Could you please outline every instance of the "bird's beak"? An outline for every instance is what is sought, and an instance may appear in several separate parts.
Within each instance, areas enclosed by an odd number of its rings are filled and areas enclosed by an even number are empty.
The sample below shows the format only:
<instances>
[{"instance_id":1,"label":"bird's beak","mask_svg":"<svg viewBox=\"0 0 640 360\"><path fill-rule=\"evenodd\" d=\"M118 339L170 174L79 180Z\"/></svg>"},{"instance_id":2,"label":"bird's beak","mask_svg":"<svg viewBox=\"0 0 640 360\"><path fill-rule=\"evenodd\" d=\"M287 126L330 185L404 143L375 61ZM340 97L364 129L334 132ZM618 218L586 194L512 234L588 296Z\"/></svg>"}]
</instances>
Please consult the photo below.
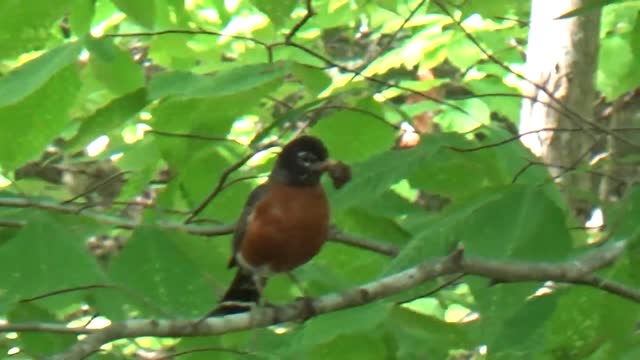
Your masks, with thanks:
<instances>
[{"instance_id":1,"label":"bird's beak","mask_svg":"<svg viewBox=\"0 0 640 360\"><path fill-rule=\"evenodd\" d=\"M338 163L337 161L329 159L327 159L327 160L313 164L311 167L312 170L320 172L325 172L329 170Z\"/></svg>"}]
</instances>

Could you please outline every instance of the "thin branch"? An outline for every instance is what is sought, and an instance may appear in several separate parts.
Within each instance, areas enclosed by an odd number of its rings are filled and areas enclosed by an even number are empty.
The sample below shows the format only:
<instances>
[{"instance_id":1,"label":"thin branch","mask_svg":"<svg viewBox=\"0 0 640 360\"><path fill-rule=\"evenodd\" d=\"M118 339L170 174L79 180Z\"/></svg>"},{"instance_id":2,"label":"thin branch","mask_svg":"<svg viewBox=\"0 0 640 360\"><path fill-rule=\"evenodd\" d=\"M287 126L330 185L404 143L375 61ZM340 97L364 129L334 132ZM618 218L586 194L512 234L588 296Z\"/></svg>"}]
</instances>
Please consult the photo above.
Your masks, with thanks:
<instances>
[{"instance_id":1,"label":"thin branch","mask_svg":"<svg viewBox=\"0 0 640 360\"><path fill-rule=\"evenodd\" d=\"M355 112L371 116L385 125L389 126L395 130L400 130L401 128L400 126L392 123L382 116L368 110L355 107L346 106L342 105L329 105L327 106L322 106L321 109L336 109L348 111ZM312 109L315 110L317 109Z\"/></svg>"},{"instance_id":2,"label":"thin branch","mask_svg":"<svg viewBox=\"0 0 640 360\"><path fill-rule=\"evenodd\" d=\"M432 289L427 292L413 297L408 299L397 302L396 304L400 305L404 304L409 303L416 300L431 296L440 291L456 283L466 276L466 274L462 273L454 276L446 280L441 284Z\"/></svg>"},{"instance_id":3,"label":"thin branch","mask_svg":"<svg viewBox=\"0 0 640 360\"><path fill-rule=\"evenodd\" d=\"M316 14L312 6L312 0L306 0L305 4L306 8L306 12L302 19L296 23L285 37L285 43L290 43L292 38L296 35L299 30Z\"/></svg>"},{"instance_id":4,"label":"thin branch","mask_svg":"<svg viewBox=\"0 0 640 360\"><path fill-rule=\"evenodd\" d=\"M342 232L338 230L333 230L330 236L331 239L337 242L360 248L369 250L385 255L392 257L396 256L399 252L401 250L397 247L377 241L373 241L356 236L351 234L347 234Z\"/></svg>"},{"instance_id":5,"label":"thin branch","mask_svg":"<svg viewBox=\"0 0 640 360\"><path fill-rule=\"evenodd\" d=\"M163 30L151 32L133 32L129 33L107 34L103 35L106 37L146 37L159 35L174 34L201 35L209 35L221 37L226 37L238 40L243 40L251 42L261 46L267 51L267 59L270 64L273 60L273 44L269 44L252 37L240 35L226 34L220 32L201 29L196 30L188 29L166 29L168 30Z\"/></svg>"},{"instance_id":6,"label":"thin branch","mask_svg":"<svg viewBox=\"0 0 640 360\"><path fill-rule=\"evenodd\" d=\"M384 53L389 49L400 33L414 16L417 12L428 0L421 0L410 12L408 16L404 18L401 24L391 35L387 40L383 46L373 54L374 55L367 58L372 59L366 61L357 67L357 70L360 71L367 68L379 55ZM349 80L352 81L356 78L358 74L354 72L353 77Z\"/></svg>"},{"instance_id":7,"label":"thin branch","mask_svg":"<svg viewBox=\"0 0 640 360\"><path fill-rule=\"evenodd\" d=\"M373 77L363 74L361 70L348 68L335 62L319 53L305 46L295 42L289 37L286 41L267 43L247 36L235 35L229 35L214 31L202 30L189 30L171 29L153 32L142 32L111 34L107 34L104 36L113 37L123 37L152 36L168 34L212 35L250 41L262 46L268 51L268 61L272 63L273 57L273 49L282 46L289 46L297 48L318 59L324 62L329 66L338 68L342 71L354 74L363 78L368 81L382 85L399 89L457 110L465 114L469 113L458 105L437 98L413 89L395 84ZM310 18L309 11L305 16L307 19L298 23L292 30L297 30Z\"/></svg>"},{"instance_id":8,"label":"thin branch","mask_svg":"<svg viewBox=\"0 0 640 360\"><path fill-rule=\"evenodd\" d=\"M74 287L56 290L43 294L19 300L20 303L26 303L43 299L63 294L95 289L110 289L119 291L144 304L148 308L154 310L163 316L170 316L170 314L151 300L138 292L127 288L123 286L114 284L91 284L87 285Z\"/></svg>"},{"instance_id":9,"label":"thin branch","mask_svg":"<svg viewBox=\"0 0 640 360\"><path fill-rule=\"evenodd\" d=\"M114 34L116 33L105 34L104 37L147 37L160 35L173 34L202 35L211 35L221 37L226 37L235 39L240 40L244 40L249 41L267 48L269 47L269 44L252 37L240 35L229 34L225 34L220 32L201 29L196 30L190 29L167 29L165 30L156 31L150 32L140 32L120 33Z\"/></svg>"},{"instance_id":10,"label":"thin branch","mask_svg":"<svg viewBox=\"0 0 640 360\"><path fill-rule=\"evenodd\" d=\"M0 197L0 207L32 208L72 215L84 216L102 224L113 226L118 228L131 230L135 229L141 225L140 221L135 221L122 217L106 215L101 213L87 210L83 211L82 207L74 205L65 205L54 202L43 200L32 200L27 198L11 197ZM236 224L226 224L213 226L196 224L195 221L189 224L158 221L153 224L161 229L181 232L193 235L213 237L214 236L227 235L233 233ZM371 241L352 235L342 233L332 240L345 244L359 248L377 252L389 256L394 256L399 250L392 246ZM0 220L0 226L15 228L25 227L28 223L24 221L4 220ZM232 181L224 186L228 186Z\"/></svg>"},{"instance_id":11,"label":"thin branch","mask_svg":"<svg viewBox=\"0 0 640 360\"><path fill-rule=\"evenodd\" d=\"M165 356L157 357L154 359L159 360L172 360L182 355L204 352L221 352L233 354L238 355L247 355L255 357L259 356L259 354L252 352L244 350L235 349L222 347L205 347L203 348L195 348L183 351L177 352L172 353Z\"/></svg>"},{"instance_id":12,"label":"thin branch","mask_svg":"<svg viewBox=\"0 0 640 360\"><path fill-rule=\"evenodd\" d=\"M395 88L406 91L410 93L437 103L457 110L465 114L469 113L458 105L445 101L416 90L404 86L393 84L383 80L363 74L361 71L352 69L334 62L325 56L311 49L292 41L291 43L281 45L288 45L299 49L331 66L338 68L339 70L357 75L368 81L378 84Z\"/></svg>"},{"instance_id":13,"label":"thin branch","mask_svg":"<svg viewBox=\"0 0 640 360\"><path fill-rule=\"evenodd\" d=\"M572 171L579 170L578 166L574 165L564 165L547 163L540 161L535 161L531 160L528 162L532 165L545 166L543 167L555 168L565 170L564 172L556 176L553 178L557 178L563 176ZM609 174L596 170L589 169L585 169L584 171L591 174L603 177L608 178L622 184L627 184L628 180L614 176L614 175Z\"/></svg>"},{"instance_id":14,"label":"thin branch","mask_svg":"<svg viewBox=\"0 0 640 360\"><path fill-rule=\"evenodd\" d=\"M261 146L254 151L248 154L227 168L220 176L217 184L211 192L192 212L185 220L184 223L187 224L193 221L210 203L224 188L227 178L234 172L240 168L253 157L260 152L275 146L275 143L268 143L268 144Z\"/></svg>"},{"instance_id":15,"label":"thin branch","mask_svg":"<svg viewBox=\"0 0 640 360\"><path fill-rule=\"evenodd\" d=\"M263 178L268 176L266 175L247 175L249 176L244 176L235 178L225 183L222 189L223 190L237 183L249 180L253 180Z\"/></svg>"},{"instance_id":16,"label":"thin branch","mask_svg":"<svg viewBox=\"0 0 640 360\"><path fill-rule=\"evenodd\" d=\"M530 168L534 166L534 164L530 161L528 161L525 165L516 172L512 178L511 184L515 184L518 179Z\"/></svg>"},{"instance_id":17,"label":"thin branch","mask_svg":"<svg viewBox=\"0 0 640 360\"><path fill-rule=\"evenodd\" d=\"M544 86L540 85L529 79L524 75L515 71L484 48L480 43L446 7L438 0L434 0L434 2L457 26L463 33L467 39L471 41L475 46L479 50L492 62L499 66L510 73L515 75L521 79L532 85L537 89L542 92L555 102L568 113L572 115L568 120L578 120L583 123L618 140L628 145L636 148L640 148L640 144L637 144L609 130L605 127L591 120L585 118L572 109L566 106L563 102L559 100Z\"/></svg>"},{"instance_id":18,"label":"thin branch","mask_svg":"<svg viewBox=\"0 0 640 360\"><path fill-rule=\"evenodd\" d=\"M114 286L107 285L101 284L93 284L91 285L81 286L63 289L57 290L29 298L20 299L19 302L22 303L26 303L58 295L73 292L95 289L102 288L100 289L109 288L113 288Z\"/></svg>"},{"instance_id":19,"label":"thin branch","mask_svg":"<svg viewBox=\"0 0 640 360\"><path fill-rule=\"evenodd\" d=\"M232 139L222 136L210 136L197 134L183 133L177 133L152 129L144 132L148 133L162 136L183 138L199 140L210 141L222 141L229 142L243 146L243 144L234 139Z\"/></svg>"},{"instance_id":20,"label":"thin branch","mask_svg":"<svg viewBox=\"0 0 640 360\"><path fill-rule=\"evenodd\" d=\"M184 337L214 335L268 326L289 321L297 321L322 314L359 306L385 298L416 287L428 281L443 276L463 273L469 275L476 275L507 282L552 281L585 285L610 292L633 301L640 303L640 290L631 288L619 283L603 280L592 274L596 271L611 264L622 255L627 245L626 241L620 241L594 250L577 258L562 262L548 263L517 261L500 261L481 258L465 258L461 246L448 256L426 261L406 270L348 290L341 293L330 294L309 300L294 302L282 307L269 307L250 312L206 319L163 320L139 319L123 321L91 334L71 347L67 352L53 359L79 360L98 349L104 344L118 339L145 336L168 337ZM0 326L0 331L14 331L12 325Z\"/></svg>"},{"instance_id":21,"label":"thin branch","mask_svg":"<svg viewBox=\"0 0 640 360\"><path fill-rule=\"evenodd\" d=\"M475 147L465 148L461 148L453 146L447 146L447 148L457 152L473 152L486 149L500 146L518 140L523 137L528 135L535 134L542 132L576 132L587 131L583 128L543 128L541 129L524 132L502 140L493 143L482 145Z\"/></svg>"},{"instance_id":22,"label":"thin branch","mask_svg":"<svg viewBox=\"0 0 640 360\"><path fill-rule=\"evenodd\" d=\"M78 199L83 197L96 191L102 187L108 184L114 180L122 177L126 174L133 172L126 169L126 171L120 171L110 175L110 176L91 186L82 192L68 199L61 202L62 204L66 204L71 203Z\"/></svg>"},{"instance_id":23,"label":"thin branch","mask_svg":"<svg viewBox=\"0 0 640 360\"><path fill-rule=\"evenodd\" d=\"M140 226L140 222L135 221L122 217L109 215L84 209L83 207L70 204L61 204L48 200L38 199L38 200L21 197L0 197L0 207L27 208L32 208L71 215L79 215L93 220L99 223L112 226L119 228L132 230ZM179 223L156 222L155 225L162 229L179 231L195 235L211 236L231 234L235 226L234 224L229 224L212 227L213 226L184 225ZM8 220L3 220L0 225L5 223L13 227L26 225L27 223Z\"/></svg>"}]
</instances>

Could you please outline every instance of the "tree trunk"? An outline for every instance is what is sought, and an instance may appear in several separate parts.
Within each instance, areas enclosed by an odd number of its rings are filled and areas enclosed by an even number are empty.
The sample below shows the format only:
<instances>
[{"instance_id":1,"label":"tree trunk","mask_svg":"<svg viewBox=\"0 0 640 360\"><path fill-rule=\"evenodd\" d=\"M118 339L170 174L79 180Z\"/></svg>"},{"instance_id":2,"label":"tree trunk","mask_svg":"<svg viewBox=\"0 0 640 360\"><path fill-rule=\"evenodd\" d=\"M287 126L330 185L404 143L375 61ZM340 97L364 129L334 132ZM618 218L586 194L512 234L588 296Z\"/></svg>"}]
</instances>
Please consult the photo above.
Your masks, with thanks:
<instances>
[{"instance_id":1,"label":"tree trunk","mask_svg":"<svg viewBox=\"0 0 640 360\"><path fill-rule=\"evenodd\" d=\"M585 128L585 131L567 132L541 132L523 137L521 141L547 164L550 172L567 192L567 198L576 215L583 220L591 213L591 205L580 194L586 192L593 192L594 187L589 174L567 171L589 162L592 149L597 140L592 128L584 120L593 121L595 96L594 75L597 67L600 15L599 9L582 16L573 17L566 19L556 19L561 15L583 6L586 0L532 0L532 6L525 75L540 87L531 85L524 93L531 99L524 99L521 111L520 132L534 131L544 128Z\"/></svg>"},{"instance_id":2,"label":"tree trunk","mask_svg":"<svg viewBox=\"0 0 640 360\"><path fill-rule=\"evenodd\" d=\"M607 136L607 143L608 154L604 168L609 176L602 179L600 186L600 199L606 201L616 201L623 197L624 193L631 185L640 183L640 161L637 147L632 146L612 136ZM610 112L610 127L618 136L622 137L631 143L640 144L640 131L631 130L623 131L618 131L615 129L640 129L640 89L635 90L621 97L615 101Z\"/></svg>"}]
</instances>

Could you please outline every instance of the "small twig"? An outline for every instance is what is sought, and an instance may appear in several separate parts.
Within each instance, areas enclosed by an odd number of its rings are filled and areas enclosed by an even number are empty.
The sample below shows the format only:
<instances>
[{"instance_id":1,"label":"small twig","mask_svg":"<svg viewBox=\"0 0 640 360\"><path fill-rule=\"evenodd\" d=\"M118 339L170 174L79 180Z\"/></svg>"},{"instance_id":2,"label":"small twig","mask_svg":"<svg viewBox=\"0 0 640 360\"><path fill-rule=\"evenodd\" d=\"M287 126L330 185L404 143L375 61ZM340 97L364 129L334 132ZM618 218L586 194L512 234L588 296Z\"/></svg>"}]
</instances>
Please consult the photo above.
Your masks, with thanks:
<instances>
[{"instance_id":1,"label":"small twig","mask_svg":"<svg viewBox=\"0 0 640 360\"><path fill-rule=\"evenodd\" d=\"M269 176L267 175L252 175L248 176L244 176L235 178L225 183L221 191L226 189L235 184L243 181L252 180L263 178Z\"/></svg>"},{"instance_id":2,"label":"small twig","mask_svg":"<svg viewBox=\"0 0 640 360\"><path fill-rule=\"evenodd\" d=\"M61 202L61 204L66 204L71 203L76 200L94 192L100 188L108 184L114 180L123 176L126 174L133 172L131 171L125 170L127 171L122 171L115 173L111 175L99 182L91 186L82 192L68 199Z\"/></svg>"},{"instance_id":3,"label":"small twig","mask_svg":"<svg viewBox=\"0 0 640 360\"><path fill-rule=\"evenodd\" d=\"M416 300L431 296L444 289L456 283L467 275L463 273L454 276L446 281L425 293L413 297L408 299L397 302L396 304L400 305L404 304L409 303Z\"/></svg>"},{"instance_id":4,"label":"small twig","mask_svg":"<svg viewBox=\"0 0 640 360\"><path fill-rule=\"evenodd\" d=\"M67 293L96 289L111 289L120 291L142 302L146 306L153 309L164 316L170 317L170 314L160 307L156 305L153 301L145 296L127 288L119 285L109 284L92 284L88 285L80 286L52 291L50 292L32 297L19 300L20 303L26 303Z\"/></svg>"},{"instance_id":5,"label":"small twig","mask_svg":"<svg viewBox=\"0 0 640 360\"><path fill-rule=\"evenodd\" d=\"M564 165L547 163L539 161L535 161L531 160L530 163L532 165L545 166L543 167L556 168L564 170L564 172L558 175L554 176L554 179L563 176L572 171L575 171L579 169L576 165ZM610 179L620 183L627 183L627 180L619 177L596 170L588 169L584 169L585 172Z\"/></svg>"},{"instance_id":6,"label":"small twig","mask_svg":"<svg viewBox=\"0 0 640 360\"><path fill-rule=\"evenodd\" d=\"M519 177L523 175L526 171L534 165L531 161L528 161L525 165L516 172L512 178L511 183L511 184L515 184Z\"/></svg>"},{"instance_id":7,"label":"small twig","mask_svg":"<svg viewBox=\"0 0 640 360\"><path fill-rule=\"evenodd\" d=\"M401 24L391 35L387 40L383 46L378 50L370 57L373 60L366 61L356 68L360 71L367 68L380 54L384 54L392 45L400 33L414 16L421 7L423 7L427 0L421 0L410 12L408 16L404 18ZM358 75L356 72L353 76L349 81L353 81Z\"/></svg>"},{"instance_id":8,"label":"small twig","mask_svg":"<svg viewBox=\"0 0 640 360\"><path fill-rule=\"evenodd\" d=\"M381 242L377 241L372 241L359 237L350 234L346 234L338 230L334 229L330 235L331 239L337 242L369 250L385 255L392 257L396 256L399 253L400 249L392 245L385 244Z\"/></svg>"},{"instance_id":9,"label":"small twig","mask_svg":"<svg viewBox=\"0 0 640 360\"><path fill-rule=\"evenodd\" d=\"M587 130L583 128L543 128L541 129L524 132L502 140L493 143L482 145L475 147L465 148L461 148L453 146L447 146L447 148L457 152L473 152L491 148L501 146L514 141L518 140L523 137L528 135L535 134L543 132L581 132Z\"/></svg>"},{"instance_id":10,"label":"small twig","mask_svg":"<svg viewBox=\"0 0 640 360\"><path fill-rule=\"evenodd\" d=\"M334 62L325 56L315 51L295 42L291 41L288 45L299 49L331 66L338 68L342 71L355 74L370 82L403 90L442 105L450 107L468 115L468 112L458 105L445 101L416 90L403 86L395 84L392 84L384 80L369 76L364 74L360 71L347 68L347 67Z\"/></svg>"},{"instance_id":11,"label":"small twig","mask_svg":"<svg viewBox=\"0 0 640 360\"><path fill-rule=\"evenodd\" d=\"M138 227L141 223L123 217L107 215L99 212L83 211L83 207L42 200L32 200L27 198L11 197L0 197L0 207L29 208L33 208L70 215L81 215L103 224L110 225L119 228L132 230ZM168 230L175 230L197 235L209 236L224 235L231 233L236 225L229 224L212 227L207 227L191 225L185 225L177 223L169 223L159 222L155 224L160 228ZM8 224L15 226L26 224L27 223L9 221Z\"/></svg>"},{"instance_id":12,"label":"small twig","mask_svg":"<svg viewBox=\"0 0 640 360\"><path fill-rule=\"evenodd\" d=\"M257 353L244 350L235 349L220 347L206 347L202 348L196 348L178 352L175 352L164 356L153 358L159 360L172 360L182 355L192 354L196 353L205 352L221 352L233 354L238 355L246 355L254 357L260 356Z\"/></svg>"},{"instance_id":13,"label":"small twig","mask_svg":"<svg viewBox=\"0 0 640 360\"><path fill-rule=\"evenodd\" d=\"M290 43L292 38L296 35L296 33L316 14L312 6L312 0L306 0L305 4L306 8L306 12L302 19L296 23L285 37L285 43Z\"/></svg>"},{"instance_id":14,"label":"small twig","mask_svg":"<svg viewBox=\"0 0 640 360\"><path fill-rule=\"evenodd\" d=\"M221 37L226 37L238 40L245 40L262 46L267 52L267 59L270 64L273 60L273 44L269 44L252 37L240 35L226 34L220 32L201 29L196 30L188 29L166 29L168 30L163 30L151 32L136 32L112 34L105 34L106 37L143 37L160 35L173 34L202 35L209 35Z\"/></svg>"},{"instance_id":15,"label":"small twig","mask_svg":"<svg viewBox=\"0 0 640 360\"><path fill-rule=\"evenodd\" d=\"M112 33L103 35L106 37L145 37L161 35L172 34L202 35L211 35L221 37L226 37L235 39L240 40L244 40L252 42L262 46L268 48L269 44L252 37L240 35L226 34L220 32L201 29L196 30L190 29L168 29L164 30L149 32L141 32L119 33L116 34Z\"/></svg>"},{"instance_id":16,"label":"small twig","mask_svg":"<svg viewBox=\"0 0 640 360\"><path fill-rule=\"evenodd\" d=\"M384 124L396 130L400 130L401 128L400 126L392 123L382 116L368 110L355 107L346 106L342 105L330 105L321 107L323 109L336 109L349 111L363 114L368 115L378 120ZM312 109L315 110L317 109Z\"/></svg>"},{"instance_id":17,"label":"small twig","mask_svg":"<svg viewBox=\"0 0 640 360\"><path fill-rule=\"evenodd\" d=\"M53 291L43 294L39 295L29 298L20 299L19 302L22 303L26 303L58 295L67 293L80 291L101 288L114 288L114 285L96 284L81 286L63 289Z\"/></svg>"},{"instance_id":18,"label":"small twig","mask_svg":"<svg viewBox=\"0 0 640 360\"><path fill-rule=\"evenodd\" d=\"M463 33L467 39L471 41L477 49L481 51L489 60L505 70L532 85L537 89L541 91L560 106L564 110L573 116L567 118L573 121L578 120L583 123L587 124L593 128L614 138L628 145L636 148L640 148L640 144L637 144L609 130L596 122L590 120L583 117L554 96L549 89L529 79L524 75L511 69L508 65L501 61L483 47L480 43L446 7L438 0L432 1L452 20Z\"/></svg>"},{"instance_id":19,"label":"small twig","mask_svg":"<svg viewBox=\"0 0 640 360\"><path fill-rule=\"evenodd\" d=\"M191 139L209 141L222 141L229 142L243 146L245 145L236 140L221 136L210 136L197 134L183 133L176 133L163 131L152 129L145 132L146 133L170 137L175 137Z\"/></svg>"},{"instance_id":20,"label":"small twig","mask_svg":"<svg viewBox=\"0 0 640 360\"><path fill-rule=\"evenodd\" d=\"M187 224L193 221L210 203L224 188L227 179L230 175L241 167L258 153L276 145L273 143L268 143L268 144L261 146L254 151L248 154L227 168L221 175L215 187L209 194L191 213L185 220L184 223Z\"/></svg>"}]
</instances>

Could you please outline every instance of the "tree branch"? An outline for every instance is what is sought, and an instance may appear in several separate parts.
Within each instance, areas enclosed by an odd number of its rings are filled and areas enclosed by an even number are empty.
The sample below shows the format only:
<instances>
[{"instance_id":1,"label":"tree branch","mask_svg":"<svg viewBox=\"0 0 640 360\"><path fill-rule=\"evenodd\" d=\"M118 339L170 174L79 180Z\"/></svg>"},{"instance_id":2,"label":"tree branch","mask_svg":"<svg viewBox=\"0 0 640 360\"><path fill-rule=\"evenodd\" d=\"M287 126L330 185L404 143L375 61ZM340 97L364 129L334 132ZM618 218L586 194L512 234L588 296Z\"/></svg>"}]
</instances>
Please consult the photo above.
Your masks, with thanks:
<instances>
[{"instance_id":1,"label":"tree branch","mask_svg":"<svg viewBox=\"0 0 640 360\"><path fill-rule=\"evenodd\" d=\"M210 203L218 194L224 190L227 179L232 173L240 168L252 158L259 153L277 145L273 142L271 142L257 148L257 149L246 155L235 163L228 167L221 175L218 182L212 191L192 212L185 220L185 224L192 222Z\"/></svg>"},{"instance_id":2,"label":"tree branch","mask_svg":"<svg viewBox=\"0 0 640 360\"><path fill-rule=\"evenodd\" d=\"M54 358L71 360L80 359L96 351L104 344L118 339L145 336L168 337L181 337L214 335L268 326L283 322L303 320L313 316L358 306L376 301L415 287L425 282L445 275L460 274L482 276L506 282L551 281L591 286L627 298L640 304L640 290L627 287L623 284L601 279L592 273L611 264L622 255L627 245L627 241L620 241L594 250L577 258L562 262L548 263L517 261L501 261L478 258L465 258L461 246L448 256L426 261L409 269L340 293L329 294L309 301L297 301L281 307L270 307L246 313L211 318L201 321L191 319L169 320L138 319L119 322L98 331L86 330L90 335L70 348L67 352ZM0 331L16 331L19 327L25 331L45 331L57 328L52 325L30 328L25 325L0 325Z\"/></svg>"},{"instance_id":3,"label":"tree branch","mask_svg":"<svg viewBox=\"0 0 640 360\"><path fill-rule=\"evenodd\" d=\"M102 224L111 225L118 228L127 229L134 229L141 225L141 223L118 216L108 215L98 212L87 210L84 207L70 204L62 204L48 200L42 199L37 200L21 197L0 197L0 207L27 208L33 208L70 215L81 215ZM215 226L205 226L192 224L188 225L173 223L157 222L155 225L163 229L180 231L195 235L212 236L228 234L232 232L235 226L234 224ZM1 220L0 225L7 225L11 227L20 227L26 225L25 221Z\"/></svg>"},{"instance_id":4,"label":"tree branch","mask_svg":"<svg viewBox=\"0 0 640 360\"><path fill-rule=\"evenodd\" d=\"M28 198L18 197L0 197L0 207L27 208L32 208L72 215L78 215L87 217L97 222L119 228L132 230L140 226L142 223L121 217L104 214L85 209L81 206L70 204L62 204L48 200L33 200ZM153 224L161 229L184 232L192 235L207 236L217 236L231 234L235 228L235 224L215 225L217 226L194 224L196 223L186 224L171 222L163 222L159 221ZM339 231L333 230L331 236L333 241L376 252L389 256L394 256L398 253L399 249L391 245L360 238L355 235L346 234ZM0 227L20 228L27 225L27 221L10 220L0 219Z\"/></svg>"}]
</instances>

